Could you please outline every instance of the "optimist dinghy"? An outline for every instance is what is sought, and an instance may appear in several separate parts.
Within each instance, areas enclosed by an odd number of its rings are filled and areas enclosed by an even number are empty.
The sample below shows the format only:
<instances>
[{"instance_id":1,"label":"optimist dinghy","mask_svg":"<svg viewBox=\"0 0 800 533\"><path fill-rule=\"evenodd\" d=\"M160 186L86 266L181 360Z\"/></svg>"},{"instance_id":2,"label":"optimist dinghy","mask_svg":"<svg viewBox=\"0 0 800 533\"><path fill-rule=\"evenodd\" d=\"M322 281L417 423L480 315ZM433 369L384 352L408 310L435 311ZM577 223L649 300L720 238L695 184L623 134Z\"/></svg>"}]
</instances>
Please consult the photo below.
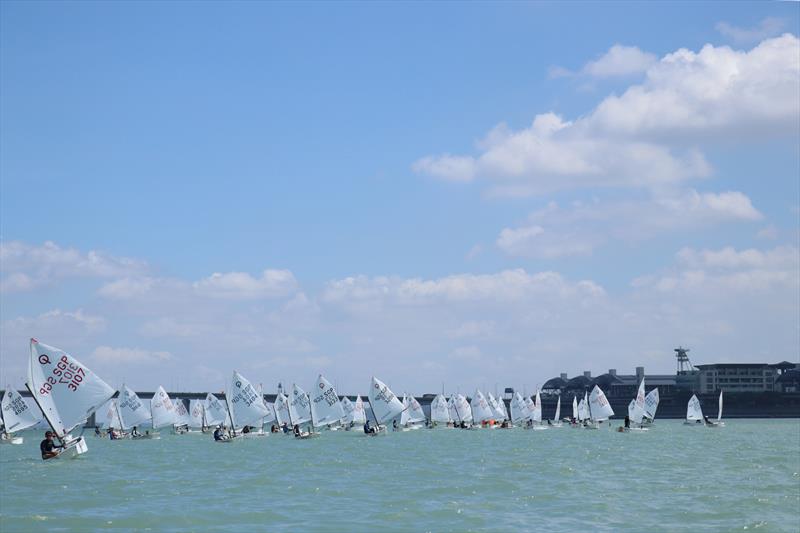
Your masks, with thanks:
<instances>
[{"instance_id":1,"label":"optimist dinghy","mask_svg":"<svg viewBox=\"0 0 800 533\"><path fill-rule=\"evenodd\" d=\"M63 351L31 339L27 387L62 447L56 456L47 459L66 457L76 457L87 452L88 447L83 437L72 437L69 432L80 425L101 406L114 396L115 390L75 358Z\"/></svg>"}]
</instances>

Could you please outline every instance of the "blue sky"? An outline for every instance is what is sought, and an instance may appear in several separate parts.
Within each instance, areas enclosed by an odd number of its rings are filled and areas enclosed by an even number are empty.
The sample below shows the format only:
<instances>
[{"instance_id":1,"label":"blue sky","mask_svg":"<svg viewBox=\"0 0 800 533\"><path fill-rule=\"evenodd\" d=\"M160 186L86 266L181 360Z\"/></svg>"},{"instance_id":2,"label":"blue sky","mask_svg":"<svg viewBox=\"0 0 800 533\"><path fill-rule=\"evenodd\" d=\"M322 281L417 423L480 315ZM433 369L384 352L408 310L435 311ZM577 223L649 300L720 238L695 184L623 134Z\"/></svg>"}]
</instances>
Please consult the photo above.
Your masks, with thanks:
<instances>
[{"instance_id":1,"label":"blue sky","mask_svg":"<svg viewBox=\"0 0 800 533\"><path fill-rule=\"evenodd\" d=\"M639 362L656 371L670 371L672 345L691 344L702 361L795 359L800 348L798 325L798 173L798 6L793 3L512 3L371 4L357 3L3 3L0 7L0 237L3 245L1 378L20 383L27 337L35 336L141 388L155 388L154 370L163 369L163 383L215 389L234 366L254 381L310 383L319 371L354 393L373 373L415 393L444 386L465 390L496 383L532 387L558 372L629 370Z\"/></svg>"}]
</instances>

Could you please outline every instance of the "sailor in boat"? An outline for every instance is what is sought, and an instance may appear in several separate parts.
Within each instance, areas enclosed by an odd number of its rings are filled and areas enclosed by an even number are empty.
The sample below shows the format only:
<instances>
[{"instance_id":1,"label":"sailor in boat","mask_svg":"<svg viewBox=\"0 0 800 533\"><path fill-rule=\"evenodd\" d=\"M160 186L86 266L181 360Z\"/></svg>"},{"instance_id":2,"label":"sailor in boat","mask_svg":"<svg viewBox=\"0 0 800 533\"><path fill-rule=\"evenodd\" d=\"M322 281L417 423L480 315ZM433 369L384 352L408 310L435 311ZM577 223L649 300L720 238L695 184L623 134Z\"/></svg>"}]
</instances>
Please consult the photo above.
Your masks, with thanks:
<instances>
[{"instance_id":1,"label":"sailor in boat","mask_svg":"<svg viewBox=\"0 0 800 533\"><path fill-rule=\"evenodd\" d=\"M95 436L98 437L103 437L103 436L99 428L100 427L95 426Z\"/></svg>"},{"instance_id":2,"label":"sailor in boat","mask_svg":"<svg viewBox=\"0 0 800 533\"><path fill-rule=\"evenodd\" d=\"M375 428L371 427L368 419L367 419L364 424L363 429L365 434L372 434L376 432Z\"/></svg>"},{"instance_id":3,"label":"sailor in boat","mask_svg":"<svg viewBox=\"0 0 800 533\"><path fill-rule=\"evenodd\" d=\"M717 426L717 423L710 421L707 415L704 415L704 420L706 425L709 426L713 426L711 427Z\"/></svg>"},{"instance_id":4,"label":"sailor in boat","mask_svg":"<svg viewBox=\"0 0 800 533\"><path fill-rule=\"evenodd\" d=\"M273 424L272 426L271 424L271 433L279 433L280 430L279 429L277 425Z\"/></svg>"},{"instance_id":5,"label":"sailor in boat","mask_svg":"<svg viewBox=\"0 0 800 533\"><path fill-rule=\"evenodd\" d=\"M223 434L222 426L218 425L214 431L213 436L215 441L222 441L227 440L227 436Z\"/></svg>"},{"instance_id":6,"label":"sailor in boat","mask_svg":"<svg viewBox=\"0 0 800 533\"><path fill-rule=\"evenodd\" d=\"M138 432L137 426L133 426L131 433L131 437L138 437L142 435Z\"/></svg>"},{"instance_id":7,"label":"sailor in boat","mask_svg":"<svg viewBox=\"0 0 800 533\"><path fill-rule=\"evenodd\" d=\"M282 429L285 434L290 432L290 430L287 423L285 421L282 426Z\"/></svg>"},{"instance_id":8,"label":"sailor in boat","mask_svg":"<svg viewBox=\"0 0 800 533\"><path fill-rule=\"evenodd\" d=\"M398 426L396 418L393 422L393 431L398 431Z\"/></svg>"},{"instance_id":9,"label":"sailor in boat","mask_svg":"<svg viewBox=\"0 0 800 533\"><path fill-rule=\"evenodd\" d=\"M243 435L244 434L246 434L250 433L250 427L246 425L245 425L242 430Z\"/></svg>"},{"instance_id":10,"label":"sailor in boat","mask_svg":"<svg viewBox=\"0 0 800 533\"><path fill-rule=\"evenodd\" d=\"M45 438L40 444L40 449L43 461L45 460L56 457L58 456L60 452L55 451L55 448L64 448L63 444L56 445L53 441L53 436L54 436L52 431L45 431Z\"/></svg>"}]
</instances>

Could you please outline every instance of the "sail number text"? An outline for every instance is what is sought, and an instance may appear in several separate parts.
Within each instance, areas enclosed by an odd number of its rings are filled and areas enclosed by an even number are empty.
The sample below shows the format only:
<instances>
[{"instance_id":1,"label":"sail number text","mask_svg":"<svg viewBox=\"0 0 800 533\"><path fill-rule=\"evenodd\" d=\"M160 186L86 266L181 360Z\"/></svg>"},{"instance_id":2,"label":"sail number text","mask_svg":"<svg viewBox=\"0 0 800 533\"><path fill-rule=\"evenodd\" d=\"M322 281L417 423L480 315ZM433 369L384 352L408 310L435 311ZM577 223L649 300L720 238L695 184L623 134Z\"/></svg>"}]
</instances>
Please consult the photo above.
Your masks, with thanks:
<instances>
[{"instance_id":1,"label":"sail number text","mask_svg":"<svg viewBox=\"0 0 800 533\"><path fill-rule=\"evenodd\" d=\"M68 389L76 392L85 376L85 371L81 366L74 363L70 363L66 356L63 355L52 372L53 375L49 376L42 386L39 390L40 394L45 395L49 393L55 384L66 384Z\"/></svg>"}]
</instances>

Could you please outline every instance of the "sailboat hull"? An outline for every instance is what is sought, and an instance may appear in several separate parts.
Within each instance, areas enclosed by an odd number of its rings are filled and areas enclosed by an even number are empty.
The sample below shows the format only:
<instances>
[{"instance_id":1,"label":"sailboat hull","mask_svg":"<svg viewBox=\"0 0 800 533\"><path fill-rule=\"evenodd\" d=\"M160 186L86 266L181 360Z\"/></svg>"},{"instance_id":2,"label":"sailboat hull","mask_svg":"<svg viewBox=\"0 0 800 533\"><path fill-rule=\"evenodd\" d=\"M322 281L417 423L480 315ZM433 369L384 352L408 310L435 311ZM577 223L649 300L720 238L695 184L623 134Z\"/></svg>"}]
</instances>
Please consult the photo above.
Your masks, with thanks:
<instances>
[{"instance_id":1,"label":"sailboat hull","mask_svg":"<svg viewBox=\"0 0 800 533\"><path fill-rule=\"evenodd\" d=\"M73 459L87 452L88 451L88 447L84 438L79 436L77 439L68 442L65 448L64 448L54 457L44 460L65 459Z\"/></svg>"}]
</instances>

